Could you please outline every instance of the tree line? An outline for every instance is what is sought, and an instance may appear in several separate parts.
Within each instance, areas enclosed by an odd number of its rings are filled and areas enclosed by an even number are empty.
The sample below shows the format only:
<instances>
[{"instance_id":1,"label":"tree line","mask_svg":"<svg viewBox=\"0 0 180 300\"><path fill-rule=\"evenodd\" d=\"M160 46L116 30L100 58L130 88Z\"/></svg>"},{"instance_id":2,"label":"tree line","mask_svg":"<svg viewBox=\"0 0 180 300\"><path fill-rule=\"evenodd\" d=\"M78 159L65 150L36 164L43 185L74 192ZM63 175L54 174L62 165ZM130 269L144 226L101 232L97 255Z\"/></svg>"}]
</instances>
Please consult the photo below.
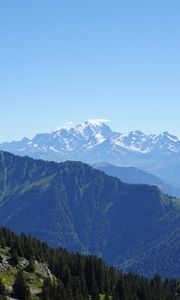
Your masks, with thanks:
<instances>
[{"instance_id":1,"label":"tree line","mask_svg":"<svg viewBox=\"0 0 180 300\"><path fill-rule=\"evenodd\" d=\"M47 264L49 269L54 277L48 276L44 281L42 287L42 291L39 296L39 299L46 300L100 300L100 294L104 294L104 300L180 300L180 280L163 280L157 275L150 279L137 275L131 273L125 274L112 267L107 266L102 259L96 256L88 255L83 255L79 253L70 253L64 249L60 248L56 249L51 248L44 242L32 237L23 234L17 235L8 229L0 227L0 247L4 248L8 247L12 261L17 264L20 257L26 258L29 262L28 269L25 270L29 272L34 272L33 261L38 261ZM20 268L17 272L13 286L13 293L16 298L22 300L28 300L32 297L28 283L24 274L23 268ZM0 281L0 299L6 299L6 290L2 281Z\"/></svg>"}]
</instances>

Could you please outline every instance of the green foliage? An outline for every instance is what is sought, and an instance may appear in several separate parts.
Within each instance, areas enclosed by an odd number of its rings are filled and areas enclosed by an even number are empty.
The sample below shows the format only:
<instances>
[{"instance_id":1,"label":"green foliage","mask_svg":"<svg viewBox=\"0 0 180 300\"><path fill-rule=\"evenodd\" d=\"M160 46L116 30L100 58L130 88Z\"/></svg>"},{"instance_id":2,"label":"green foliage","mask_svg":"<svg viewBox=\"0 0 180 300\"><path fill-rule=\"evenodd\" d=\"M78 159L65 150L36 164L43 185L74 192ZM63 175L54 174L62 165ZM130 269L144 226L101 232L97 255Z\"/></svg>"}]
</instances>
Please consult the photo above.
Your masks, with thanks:
<instances>
[{"instance_id":1,"label":"green foliage","mask_svg":"<svg viewBox=\"0 0 180 300\"><path fill-rule=\"evenodd\" d=\"M0 247L3 249L5 249L5 242L3 238L2 237Z\"/></svg>"},{"instance_id":2,"label":"green foliage","mask_svg":"<svg viewBox=\"0 0 180 300\"><path fill-rule=\"evenodd\" d=\"M10 262L12 265L17 265L19 262L19 258L17 252L17 251L14 247L12 248L11 249L10 253L11 257Z\"/></svg>"},{"instance_id":3,"label":"green foliage","mask_svg":"<svg viewBox=\"0 0 180 300\"><path fill-rule=\"evenodd\" d=\"M106 293L103 299L104 300L110 300L110 297L108 293Z\"/></svg>"},{"instance_id":4,"label":"green foliage","mask_svg":"<svg viewBox=\"0 0 180 300\"><path fill-rule=\"evenodd\" d=\"M44 300L54 299L54 300L58 299L65 300L67 299L67 292L66 292L63 284L59 279L58 282L55 281L50 278L47 278L44 282L43 284L41 296L41 299Z\"/></svg>"},{"instance_id":5,"label":"green foliage","mask_svg":"<svg viewBox=\"0 0 180 300\"><path fill-rule=\"evenodd\" d=\"M35 265L33 260L31 259L29 262L29 263L25 270L27 270L25 271L31 273L35 272Z\"/></svg>"},{"instance_id":6,"label":"green foliage","mask_svg":"<svg viewBox=\"0 0 180 300\"><path fill-rule=\"evenodd\" d=\"M1 279L0 280L0 296L5 296L6 292L5 286Z\"/></svg>"},{"instance_id":7,"label":"green foliage","mask_svg":"<svg viewBox=\"0 0 180 300\"><path fill-rule=\"evenodd\" d=\"M96 282L97 281L93 282L92 291L92 295L91 293L92 300L100 300L99 291L99 290L98 286Z\"/></svg>"},{"instance_id":8,"label":"green foliage","mask_svg":"<svg viewBox=\"0 0 180 300\"><path fill-rule=\"evenodd\" d=\"M0 294L0 300L7 300L9 299L5 296L1 296Z\"/></svg>"},{"instance_id":9,"label":"green foliage","mask_svg":"<svg viewBox=\"0 0 180 300\"><path fill-rule=\"evenodd\" d=\"M52 249L47 244L29 236L23 234L19 236L4 228L0 228L0 243L3 238L7 249L9 248L16 252L14 245L18 245L22 248L23 257L27 259L30 257L29 252L33 246L33 255L35 260L47 264L51 273L48 273L43 283L41 294L31 299L51 300L98 300L100 299L111 300L180 300L180 281L176 280L163 280L157 275L150 279L130 273L124 274L111 267L107 267L105 263L100 258L93 256L84 256L77 253L69 253L63 249ZM21 269L16 274L13 286L14 296L21 300L25 300L30 299L30 291L27 279L29 275ZM29 261L29 272L37 272L34 267L34 262L31 258ZM0 280L0 289L4 287ZM27 271L27 267L24 269Z\"/></svg>"},{"instance_id":10,"label":"green foliage","mask_svg":"<svg viewBox=\"0 0 180 300\"><path fill-rule=\"evenodd\" d=\"M17 273L16 278L15 276L15 281L13 285L13 290L14 296L20 300L29 300L30 298L30 289L26 280L24 274L22 270L19 270Z\"/></svg>"}]
</instances>

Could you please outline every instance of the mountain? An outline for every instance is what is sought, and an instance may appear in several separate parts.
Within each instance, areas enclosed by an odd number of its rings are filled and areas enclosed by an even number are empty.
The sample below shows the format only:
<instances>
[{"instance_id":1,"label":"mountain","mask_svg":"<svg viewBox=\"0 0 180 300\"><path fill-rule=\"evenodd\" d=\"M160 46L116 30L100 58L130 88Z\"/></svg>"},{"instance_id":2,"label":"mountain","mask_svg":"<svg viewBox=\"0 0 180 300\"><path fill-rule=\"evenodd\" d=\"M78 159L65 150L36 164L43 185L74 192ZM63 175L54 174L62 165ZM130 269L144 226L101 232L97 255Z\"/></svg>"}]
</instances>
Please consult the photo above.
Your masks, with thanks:
<instances>
[{"instance_id":1,"label":"mountain","mask_svg":"<svg viewBox=\"0 0 180 300\"><path fill-rule=\"evenodd\" d=\"M59 163L37 160L27 157L20 157L4 152L0 152L0 224L19 232L29 233L47 242L51 245L64 247L70 250L99 255L109 264L114 265L126 271L132 271L149 276L158 273L165 277L179 277L180 261L179 253L180 249L180 234L179 230L180 220L180 200L163 194L156 186L124 184L119 179L107 175L103 172L95 169L81 162L74 162L68 161Z\"/></svg>"},{"instance_id":2,"label":"mountain","mask_svg":"<svg viewBox=\"0 0 180 300\"><path fill-rule=\"evenodd\" d=\"M157 274L154 278L149 279L133 274L124 274L111 267L108 267L100 258L93 256L84 256L77 253L69 253L64 249L52 249L46 244L41 242L35 238L23 235L19 236L5 228L0 228L0 299L17 299L22 300L26 299L59 300L95 300L140 299L157 300L157 295L159 300L179 300L180 291L179 280L162 280Z\"/></svg>"},{"instance_id":3,"label":"mountain","mask_svg":"<svg viewBox=\"0 0 180 300\"><path fill-rule=\"evenodd\" d=\"M0 143L0 149L6 151L19 155L25 156L26 155L36 158L58 161L73 160L80 160L89 163L93 163L106 162L120 166L133 166L144 170L163 178L173 185L179 188L180 186L180 139L166 131L158 135L152 134L146 135L142 132L138 130L127 133L121 133L113 131L106 123L106 121L100 120L90 120L80 124L76 125L69 124L56 129L49 133L45 133L37 134L33 139L23 138L21 141L5 142Z\"/></svg>"},{"instance_id":4,"label":"mountain","mask_svg":"<svg viewBox=\"0 0 180 300\"><path fill-rule=\"evenodd\" d=\"M120 167L106 163L101 163L93 165L93 167L105 172L107 174L118 178L122 181L126 183L139 184L144 184L155 185L157 186L165 193L172 196L180 197L180 187L179 189L167 184L163 180L156 176L134 167Z\"/></svg>"}]
</instances>

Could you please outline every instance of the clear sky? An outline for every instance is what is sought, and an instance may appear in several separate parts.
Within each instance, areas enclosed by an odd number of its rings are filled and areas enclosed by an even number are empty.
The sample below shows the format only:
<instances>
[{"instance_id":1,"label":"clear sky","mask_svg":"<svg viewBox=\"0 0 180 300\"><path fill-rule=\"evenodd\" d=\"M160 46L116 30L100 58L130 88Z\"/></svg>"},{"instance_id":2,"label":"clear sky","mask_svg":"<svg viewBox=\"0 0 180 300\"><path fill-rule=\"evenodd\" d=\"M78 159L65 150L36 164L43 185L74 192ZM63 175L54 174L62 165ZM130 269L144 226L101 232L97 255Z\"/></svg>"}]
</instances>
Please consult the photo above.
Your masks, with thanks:
<instances>
[{"instance_id":1,"label":"clear sky","mask_svg":"<svg viewBox=\"0 0 180 300\"><path fill-rule=\"evenodd\" d=\"M0 140L18 139L24 136L32 137L36 132L46 132L68 121L81 122L87 119L98 118L111 119L113 128L120 131L139 129L147 133L159 133L166 130L180 136L180 0L108 0L32 0L28 1L20 0L1 0L0 5L0 126Z\"/></svg>"}]
</instances>

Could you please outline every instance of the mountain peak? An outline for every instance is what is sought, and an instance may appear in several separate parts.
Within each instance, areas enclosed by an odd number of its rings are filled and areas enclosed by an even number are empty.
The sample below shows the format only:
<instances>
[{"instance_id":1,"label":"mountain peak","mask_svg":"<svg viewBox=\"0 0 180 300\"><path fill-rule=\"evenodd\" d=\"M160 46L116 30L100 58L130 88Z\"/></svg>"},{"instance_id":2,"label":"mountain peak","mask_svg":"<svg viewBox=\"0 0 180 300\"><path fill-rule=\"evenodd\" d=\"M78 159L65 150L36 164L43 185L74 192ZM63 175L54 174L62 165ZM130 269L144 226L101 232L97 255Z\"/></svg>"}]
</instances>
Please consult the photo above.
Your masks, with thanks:
<instances>
[{"instance_id":1,"label":"mountain peak","mask_svg":"<svg viewBox=\"0 0 180 300\"><path fill-rule=\"evenodd\" d=\"M180 141L177 137L170 134L166 131L158 135L154 134L145 134L139 130L135 130L126 133L114 131L109 125L110 120L96 118L98 119L90 119L80 123L69 122L64 124L48 133L37 134L33 139L24 139L20 141L8 143L0 143L0 149L2 150L11 152L16 154L25 155L51 160L62 161L69 159L72 160L80 160L93 163L105 161L120 165L120 164L137 165L136 156L139 161L141 155L150 154L152 156L156 156L161 153L164 155L172 155L180 153Z\"/></svg>"},{"instance_id":2,"label":"mountain peak","mask_svg":"<svg viewBox=\"0 0 180 300\"><path fill-rule=\"evenodd\" d=\"M110 122L112 122L110 120L106 119L90 119L83 124L85 124L95 126L99 126L97 127L104 125L105 125Z\"/></svg>"},{"instance_id":3,"label":"mountain peak","mask_svg":"<svg viewBox=\"0 0 180 300\"><path fill-rule=\"evenodd\" d=\"M168 131L165 131L161 134L166 135L170 136L168 135L170 135Z\"/></svg>"},{"instance_id":4,"label":"mountain peak","mask_svg":"<svg viewBox=\"0 0 180 300\"><path fill-rule=\"evenodd\" d=\"M57 127L54 129L50 131L50 133L54 133L58 132L62 129L69 129L75 127L75 126L74 122L70 121L68 122L67 122L63 124L62 125Z\"/></svg>"},{"instance_id":5,"label":"mountain peak","mask_svg":"<svg viewBox=\"0 0 180 300\"><path fill-rule=\"evenodd\" d=\"M178 142L179 140L177 136L171 134L167 131L165 131L161 134L167 137L175 142Z\"/></svg>"},{"instance_id":6,"label":"mountain peak","mask_svg":"<svg viewBox=\"0 0 180 300\"><path fill-rule=\"evenodd\" d=\"M52 130L51 133L54 133L58 132L63 129L68 130L81 128L84 129L88 127L103 127L101 126L108 124L106 123L110 122L110 120L104 119L90 119L86 121L81 123L75 124L75 123L71 121L64 124Z\"/></svg>"}]
</instances>

